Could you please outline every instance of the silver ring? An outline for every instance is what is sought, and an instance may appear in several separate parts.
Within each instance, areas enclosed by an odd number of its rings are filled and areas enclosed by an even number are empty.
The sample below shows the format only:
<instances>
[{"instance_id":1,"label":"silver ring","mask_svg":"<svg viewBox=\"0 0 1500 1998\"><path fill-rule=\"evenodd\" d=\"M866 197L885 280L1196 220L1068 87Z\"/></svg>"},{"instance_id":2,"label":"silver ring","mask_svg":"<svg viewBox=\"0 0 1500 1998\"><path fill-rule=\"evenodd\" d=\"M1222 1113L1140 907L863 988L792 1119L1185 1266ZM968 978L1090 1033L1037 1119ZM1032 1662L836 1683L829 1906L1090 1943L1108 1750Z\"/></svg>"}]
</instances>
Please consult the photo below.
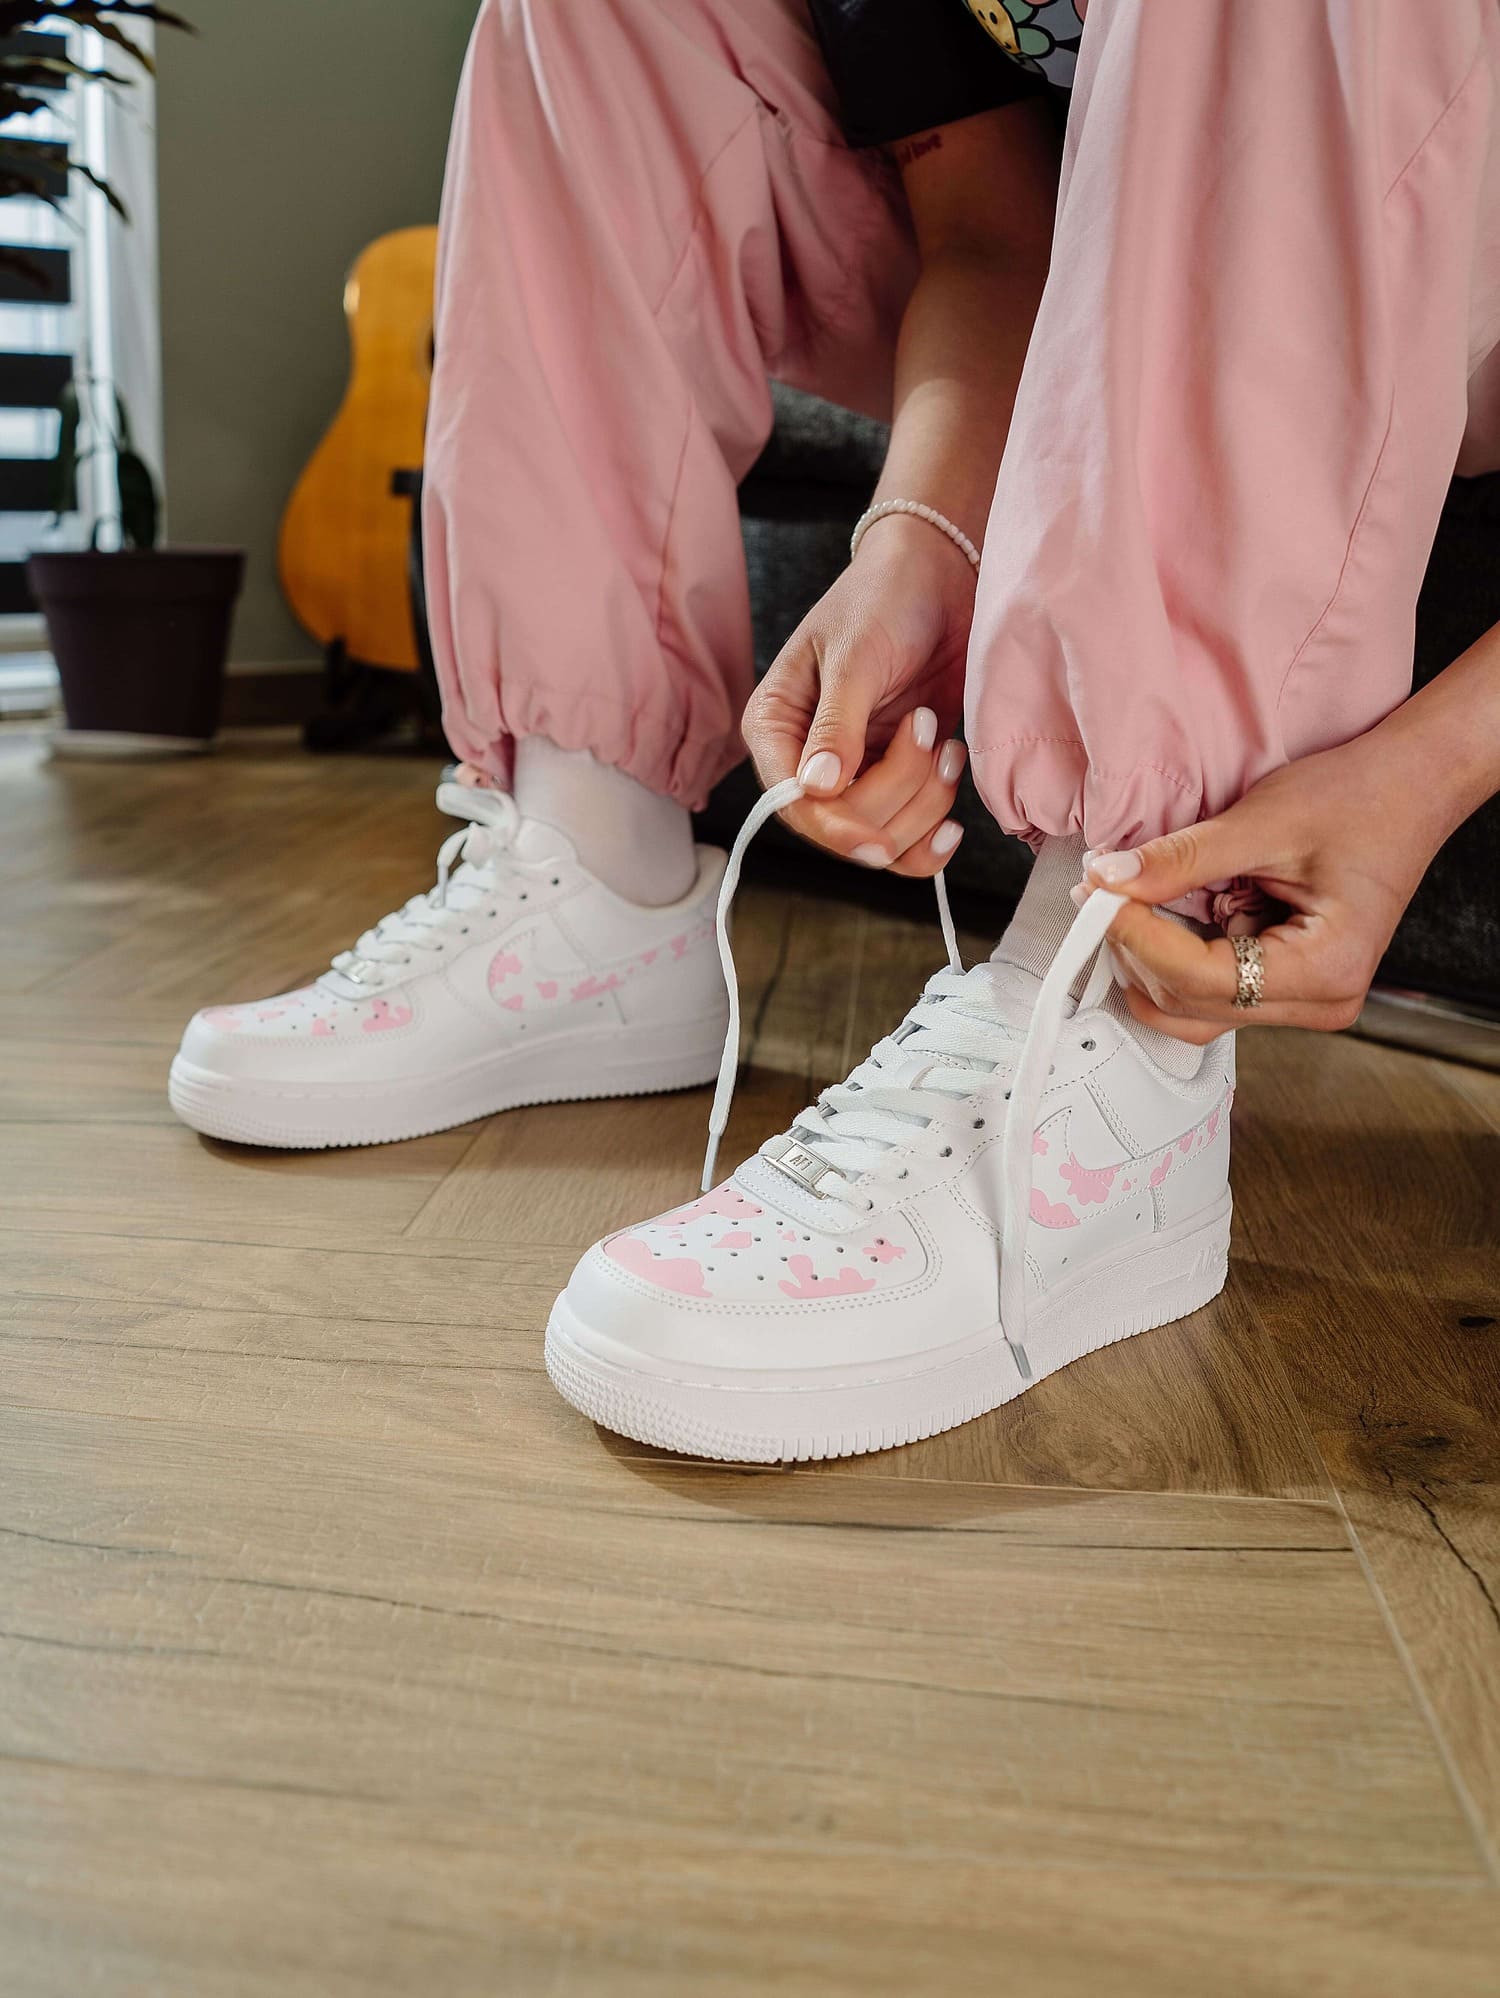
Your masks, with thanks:
<instances>
[{"instance_id":1,"label":"silver ring","mask_svg":"<svg viewBox=\"0 0 1500 1998\"><path fill-rule=\"evenodd\" d=\"M1261 1006L1264 998L1264 953L1261 941L1258 936L1236 936L1231 939L1237 966L1237 987L1232 1006L1239 1010L1248 1010Z\"/></svg>"}]
</instances>

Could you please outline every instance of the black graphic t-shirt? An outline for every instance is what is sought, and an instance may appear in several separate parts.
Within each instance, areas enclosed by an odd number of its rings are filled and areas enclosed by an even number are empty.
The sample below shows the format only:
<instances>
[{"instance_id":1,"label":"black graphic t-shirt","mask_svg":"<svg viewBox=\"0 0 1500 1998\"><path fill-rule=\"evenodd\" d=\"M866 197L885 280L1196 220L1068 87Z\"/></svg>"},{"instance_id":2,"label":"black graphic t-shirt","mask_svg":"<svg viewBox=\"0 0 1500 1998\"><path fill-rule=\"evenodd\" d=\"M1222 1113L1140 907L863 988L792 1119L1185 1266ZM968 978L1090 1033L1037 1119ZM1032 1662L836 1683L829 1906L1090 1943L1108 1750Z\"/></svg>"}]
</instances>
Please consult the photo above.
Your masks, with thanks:
<instances>
[{"instance_id":1,"label":"black graphic t-shirt","mask_svg":"<svg viewBox=\"0 0 1500 1998\"><path fill-rule=\"evenodd\" d=\"M867 0L810 0L811 12L838 97L846 134L854 146L884 144L1071 83L1087 0Z\"/></svg>"}]
</instances>

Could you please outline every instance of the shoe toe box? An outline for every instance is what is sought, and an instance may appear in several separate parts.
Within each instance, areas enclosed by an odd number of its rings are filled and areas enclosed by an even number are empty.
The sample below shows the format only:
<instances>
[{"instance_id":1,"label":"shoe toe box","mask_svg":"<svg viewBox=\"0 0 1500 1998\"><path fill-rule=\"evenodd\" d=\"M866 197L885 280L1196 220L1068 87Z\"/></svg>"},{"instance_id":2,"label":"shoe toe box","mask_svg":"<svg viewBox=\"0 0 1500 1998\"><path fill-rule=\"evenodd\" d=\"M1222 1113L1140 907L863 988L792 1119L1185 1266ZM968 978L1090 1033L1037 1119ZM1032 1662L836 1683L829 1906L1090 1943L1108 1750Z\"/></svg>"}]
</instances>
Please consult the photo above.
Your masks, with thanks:
<instances>
[{"instance_id":1,"label":"shoe toe box","mask_svg":"<svg viewBox=\"0 0 1500 1998\"><path fill-rule=\"evenodd\" d=\"M810 1339L810 1320L825 1327L832 1352L872 1337L876 1349L903 1343L901 1298L925 1275L928 1259L922 1242L907 1222L897 1220L847 1238L822 1235L751 1199L730 1183L688 1206L608 1237L589 1251L573 1274L563 1299L572 1337L594 1346L601 1356L648 1371L801 1370L817 1362L819 1339Z\"/></svg>"},{"instance_id":2,"label":"shoe toe box","mask_svg":"<svg viewBox=\"0 0 1500 1998\"><path fill-rule=\"evenodd\" d=\"M343 1041L347 1044L364 1031L362 1013L369 1018L369 1008L330 998L312 986L262 1000L210 1007L195 1014L186 1026L179 1052L183 1061L224 1076L255 1076L290 1068L297 1072L323 1065Z\"/></svg>"}]
</instances>

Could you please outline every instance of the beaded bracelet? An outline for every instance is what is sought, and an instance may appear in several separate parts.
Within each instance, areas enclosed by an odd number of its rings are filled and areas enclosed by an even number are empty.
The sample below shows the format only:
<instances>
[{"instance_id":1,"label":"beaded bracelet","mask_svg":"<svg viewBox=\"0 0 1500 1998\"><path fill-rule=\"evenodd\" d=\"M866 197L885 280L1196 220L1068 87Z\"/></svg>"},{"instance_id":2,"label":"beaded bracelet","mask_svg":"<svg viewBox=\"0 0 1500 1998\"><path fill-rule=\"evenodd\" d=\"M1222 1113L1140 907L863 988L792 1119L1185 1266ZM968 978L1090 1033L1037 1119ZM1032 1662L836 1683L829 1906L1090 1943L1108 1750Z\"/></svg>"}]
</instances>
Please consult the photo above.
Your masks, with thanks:
<instances>
[{"instance_id":1,"label":"beaded bracelet","mask_svg":"<svg viewBox=\"0 0 1500 1998\"><path fill-rule=\"evenodd\" d=\"M860 518L854 528L850 545L850 561L854 561L864 534L879 519L894 514L912 515L929 523L951 540L964 554L976 572L980 569L980 552L967 535L942 513L924 503L910 499L894 498L872 505Z\"/></svg>"}]
</instances>

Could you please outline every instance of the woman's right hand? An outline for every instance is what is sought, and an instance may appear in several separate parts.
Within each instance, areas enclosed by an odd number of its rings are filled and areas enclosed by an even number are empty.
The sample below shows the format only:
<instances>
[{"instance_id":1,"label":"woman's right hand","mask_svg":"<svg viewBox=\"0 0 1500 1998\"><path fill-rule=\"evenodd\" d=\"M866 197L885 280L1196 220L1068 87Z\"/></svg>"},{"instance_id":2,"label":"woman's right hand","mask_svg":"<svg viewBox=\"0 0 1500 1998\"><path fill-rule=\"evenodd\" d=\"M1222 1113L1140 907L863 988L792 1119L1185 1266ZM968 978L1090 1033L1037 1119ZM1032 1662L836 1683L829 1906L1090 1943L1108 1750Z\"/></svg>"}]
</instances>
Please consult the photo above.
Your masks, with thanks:
<instances>
[{"instance_id":1,"label":"woman's right hand","mask_svg":"<svg viewBox=\"0 0 1500 1998\"><path fill-rule=\"evenodd\" d=\"M798 775L809 795L781 813L788 825L811 842L865 865L917 876L933 875L947 863L962 832L950 816L966 755L952 735L962 711L964 665L974 605L975 575L965 555L927 522L904 516L886 516L868 529L858 555L800 625L758 687L745 712L743 733L763 788Z\"/></svg>"}]
</instances>

